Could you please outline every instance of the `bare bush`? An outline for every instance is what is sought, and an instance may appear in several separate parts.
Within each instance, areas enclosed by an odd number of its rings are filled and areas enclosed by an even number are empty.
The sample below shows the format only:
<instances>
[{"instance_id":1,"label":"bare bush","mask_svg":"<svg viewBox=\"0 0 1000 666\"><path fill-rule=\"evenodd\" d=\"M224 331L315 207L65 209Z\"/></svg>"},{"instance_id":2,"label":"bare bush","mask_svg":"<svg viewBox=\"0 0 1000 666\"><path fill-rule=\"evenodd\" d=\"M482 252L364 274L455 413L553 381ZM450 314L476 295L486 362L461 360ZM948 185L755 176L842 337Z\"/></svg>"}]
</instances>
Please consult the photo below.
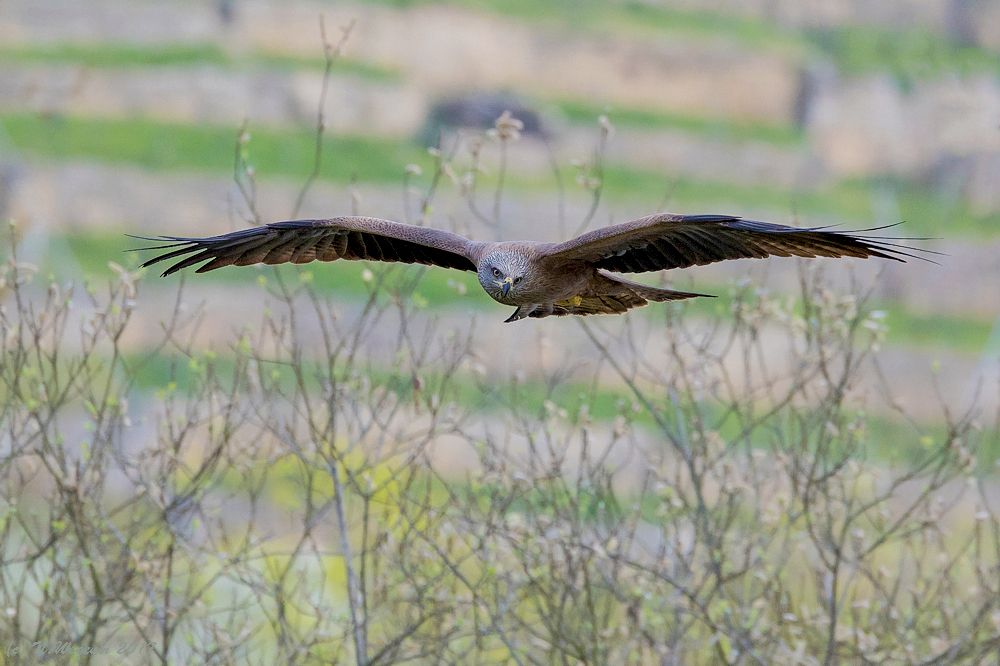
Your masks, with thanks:
<instances>
[{"instance_id":1,"label":"bare bush","mask_svg":"<svg viewBox=\"0 0 1000 666\"><path fill-rule=\"evenodd\" d=\"M559 388L575 380L569 369L541 378L543 397L526 395L516 378L503 385L477 379L469 329L445 331L408 303L420 274L391 288L373 273L369 299L349 315L315 295L307 282L292 287L279 279L270 292L276 310L217 357L190 342L196 318L175 312L153 354L137 358L120 347L138 296L135 275L122 269L107 295L74 298L72 288L33 289L29 268L13 258L2 275L10 296L1 320L4 437L0 589L6 645L85 663L117 663L119 649L137 663L661 663L984 663L1000 646L997 559L1000 525L989 501L995 479L977 475L977 444L984 435L971 413L950 416L940 436L912 431L912 442L892 442L896 456L874 439L855 385L883 330L861 297L834 295L806 268L800 298L782 301L736 286L731 314L718 320L690 317L678 306L659 324L636 318L613 336L596 323L581 323L604 362L583 401L559 400ZM143 366L170 349L185 365L157 392L135 387ZM624 388L614 418L592 418L588 407L615 377ZM441 473L434 446L471 459L467 476ZM507 406L499 412L469 412L473 391ZM665 352L651 353L648 335L665 342Z\"/></svg>"},{"instance_id":2,"label":"bare bush","mask_svg":"<svg viewBox=\"0 0 1000 666\"><path fill-rule=\"evenodd\" d=\"M139 275L120 267L107 293L32 283L32 270L13 254L0 274L5 300L0 313L0 640L6 660L67 663L316 664L864 664L995 663L1000 653L1000 539L995 476L976 460L985 437L973 411L946 414L943 429L926 431L920 420L890 428L858 389L885 331L864 290L839 295L804 261L799 296L782 299L734 284L731 310L709 318L681 302L664 307L661 321L646 313L579 323L600 362L595 367L521 368L508 380L482 374L470 321L449 328L421 309L413 295L424 272L377 269L367 273L367 299L343 306L319 296L304 273L296 283L277 271L261 289L269 307L219 351L198 343L199 313L185 313L180 296L158 339L140 353L123 344L141 298ZM476 197L482 138L471 143L471 162L461 165L455 148L434 150L435 168L415 216L423 224L441 184L450 180L471 214L499 234L504 177L497 178L491 216L480 211ZM603 123L596 163L582 167L580 184L592 202L580 228L590 225L600 201L601 156L612 129ZM246 167L242 133L237 149L237 180L255 219L253 173ZM497 121L503 159L519 128L510 116Z\"/></svg>"}]
</instances>

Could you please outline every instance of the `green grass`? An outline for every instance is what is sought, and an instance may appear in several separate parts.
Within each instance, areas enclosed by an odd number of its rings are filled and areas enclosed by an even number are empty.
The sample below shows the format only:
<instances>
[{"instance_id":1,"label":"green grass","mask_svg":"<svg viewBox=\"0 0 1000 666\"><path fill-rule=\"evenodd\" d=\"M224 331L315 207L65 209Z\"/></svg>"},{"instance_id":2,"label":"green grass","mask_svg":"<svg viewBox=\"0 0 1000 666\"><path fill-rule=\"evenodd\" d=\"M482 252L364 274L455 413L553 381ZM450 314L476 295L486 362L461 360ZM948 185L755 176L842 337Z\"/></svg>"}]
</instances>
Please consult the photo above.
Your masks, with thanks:
<instances>
[{"instance_id":1,"label":"green grass","mask_svg":"<svg viewBox=\"0 0 1000 666\"><path fill-rule=\"evenodd\" d=\"M90 43L59 43L55 44L35 44L19 46L0 46L0 62L19 63L74 64L97 68L176 66L211 65L226 66L231 64L231 60L224 51L214 44L191 44L157 45Z\"/></svg>"},{"instance_id":2,"label":"green grass","mask_svg":"<svg viewBox=\"0 0 1000 666\"><path fill-rule=\"evenodd\" d=\"M199 44L185 44L149 45L106 43L59 43L46 45L0 46L0 63L24 63L71 64L95 68L191 67L212 66L230 69L250 69L256 71L262 69L308 69L322 71L325 67L325 59L319 56L313 58L281 55L261 52L234 58L217 45L209 43ZM400 73L390 69L364 63L339 56L333 63L333 71L372 80L400 80ZM317 43L317 54L322 52Z\"/></svg>"},{"instance_id":3,"label":"green grass","mask_svg":"<svg viewBox=\"0 0 1000 666\"><path fill-rule=\"evenodd\" d=\"M881 71L891 73L905 85L915 79L939 77L946 74L963 75L979 72L1000 74L1000 55L983 49L961 45L945 37L926 30L895 31L864 26L852 26L823 31L810 31L807 36L819 52L834 59L841 73L852 76Z\"/></svg>"},{"instance_id":4,"label":"green grass","mask_svg":"<svg viewBox=\"0 0 1000 666\"><path fill-rule=\"evenodd\" d=\"M266 53L258 53L243 61L239 61L243 66L256 68L265 67L271 69L297 70L306 69L318 71L324 71L326 64L325 59L318 57L314 58ZM402 73L397 70L386 67L378 66L338 56L333 62L332 69L333 73L347 74L374 81L400 81L403 77Z\"/></svg>"},{"instance_id":5,"label":"green grass","mask_svg":"<svg viewBox=\"0 0 1000 666\"><path fill-rule=\"evenodd\" d=\"M232 172L237 130L230 126L168 124L140 118L116 120L55 116L45 117L35 114L4 114L0 119L13 146L27 153L60 159L86 157L109 163L137 165L150 170L205 170L219 173ZM400 182L406 164L420 159L429 160L426 152L408 144L369 137L335 136L327 134L324 140L324 160L319 177L340 182L349 182L355 179L367 182ZM312 172L315 147L315 133L311 130L250 128L251 139L245 146L248 162L253 165L258 175L304 177Z\"/></svg>"},{"instance_id":6,"label":"green grass","mask_svg":"<svg viewBox=\"0 0 1000 666\"><path fill-rule=\"evenodd\" d=\"M794 126L785 126L751 122L738 122L672 113L653 110L596 104L581 100L565 100L556 102L556 106L570 123L593 125L601 114L606 115L613 125L645 129L676 129L698 134L724 141L759 141L785 146L800 146L804 140L802 130Z\"/></svg>"},{"instance_id":7,"label":"green grass","mask_svg":"<svg viewBox=\"0 0 1000 666\"><path fill-rule=\"evenodd\" d=\"M973 318L939 314L910 312L895 304L886 304L879 308L887 312L884 321L889 331L887 341L895 343L903 343L917 347L933 347L981 353L989 340L993 327L993 322Z\"/></svg>"}]
</instances>

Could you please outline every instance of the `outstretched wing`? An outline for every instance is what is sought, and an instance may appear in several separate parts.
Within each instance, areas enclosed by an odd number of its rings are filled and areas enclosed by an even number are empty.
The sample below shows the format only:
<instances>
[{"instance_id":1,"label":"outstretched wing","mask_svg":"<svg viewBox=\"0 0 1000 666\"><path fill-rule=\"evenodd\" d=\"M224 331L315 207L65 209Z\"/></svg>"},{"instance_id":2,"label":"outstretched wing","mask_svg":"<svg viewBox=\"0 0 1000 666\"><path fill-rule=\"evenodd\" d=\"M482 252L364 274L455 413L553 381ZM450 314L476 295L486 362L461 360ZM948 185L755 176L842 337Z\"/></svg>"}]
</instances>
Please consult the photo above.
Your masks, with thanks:
<instances>
[{"instance_id":1,"label":"outstretched wing","mask_svg":"<svg viewBox=\"0 0 1000 666\"><path fill-rule=\"evenodd\" d=\"M164 271L163 276L203 262L196 272L200 273L231 265L242 266L256 264L307 263L315 260L332 261L339 259L415 263L476 271L474 248L480 244L446 231L365 217L340 217L323 220L299 220L275 223L207 238L162 237L148 240L166 241L161 245L144 248L140 250L170 250L143 263L143 267L170 260L182 258Z\"/></svg>"},{"instance_id":2,"label":"outstretched wing","mask_svg":"<svg viewBox=\"0 0 1000 666\"><path fill-rule=\"evenodd\" d=\"M583 261L610 271L623 272L640 272L703 265L730 259L776 257L877 257L905 262L904 257L917 257L911 252L929 252L891 242L895 239L855 235L839 231L819 229L804 229L743 219L731 216L703 215L689 216L662 214L596 230L550 248L546 254L555 259Z\"/></svg>"}]
</instances>

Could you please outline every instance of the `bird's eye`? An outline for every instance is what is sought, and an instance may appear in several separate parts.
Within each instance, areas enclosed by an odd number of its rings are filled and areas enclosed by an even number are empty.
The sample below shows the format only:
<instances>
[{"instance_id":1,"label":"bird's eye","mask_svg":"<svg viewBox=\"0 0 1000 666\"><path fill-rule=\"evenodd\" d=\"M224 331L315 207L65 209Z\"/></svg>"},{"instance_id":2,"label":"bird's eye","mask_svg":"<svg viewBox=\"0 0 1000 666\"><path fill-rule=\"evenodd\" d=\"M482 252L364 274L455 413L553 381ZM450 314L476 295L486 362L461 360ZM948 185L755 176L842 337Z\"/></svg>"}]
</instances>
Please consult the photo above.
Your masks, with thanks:
<instances>
[{"instance_id":1,"label":"bird's eye","mask_svg":"<svg viewBox=\"0 0 1000 666\"><path fill-rule=\"evenodd\" d=\"M493 275L496 277L500 277L501 273L500 273L499 269L495 268L493 270Z\"/></svg>"},{"instance_id":2,"label":"bird's eye","mask_svg":"<svg viewBox=\"0 0 1000 666\"><path fill-rule=\"evenodd\" d=\"M520 277L518 277L514 279L514 284L518 284L523 279Z\"/></svg>"}]
</instances>

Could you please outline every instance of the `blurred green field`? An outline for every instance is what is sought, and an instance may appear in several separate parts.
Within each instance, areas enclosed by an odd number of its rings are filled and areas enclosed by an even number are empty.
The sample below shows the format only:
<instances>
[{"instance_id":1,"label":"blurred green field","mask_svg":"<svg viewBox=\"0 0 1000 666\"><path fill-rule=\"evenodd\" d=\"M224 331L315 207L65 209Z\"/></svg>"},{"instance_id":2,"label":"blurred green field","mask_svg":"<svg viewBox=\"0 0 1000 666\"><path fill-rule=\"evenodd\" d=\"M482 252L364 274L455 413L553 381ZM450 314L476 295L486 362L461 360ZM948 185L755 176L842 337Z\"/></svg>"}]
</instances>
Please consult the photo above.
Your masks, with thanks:
<instances>
[{"instance_id":1,"label":"blurred green field","mask_svg":"<svg viewBox=\"0 0 1000 666\"><path fill-rule=\"evenodd\" d=\"M127 68L169 66L229 65L232 61L217 44L177 44L165 45L89 43L53 43L44 44L0 45L0 61L8 65L33 63L50 64L68 64L98 68Z\"/></svg>"},{"instance_id":2,"label":"blurred green field","mask_svg":"<svg viewBox=\"0 0 1000 666\"><path fill-rule=\"evenodd\" d=\"M849 76L878 72L889 73L904 85L920 79L952 75L963 76L979 73L1000 74L1000 54L977 48L963 45L925 30L892 31L865 26L853 26L824 31L810 31L804 34L814 47L834 60L839 71Z\"/></svg>"},{"instance_id":3,"label":"blurred green field","mask_svg":"<svg viewBox=\"0 0 1000 666\"><path fill-rule=\"evenodd\" d=\"M262 52L235 57L214 43L133 44L129 43L55 43L11 46L0 45L0 63L13 64L65 64L93 68L119 69L128 68L163 67L186 68L207 66L258 71L265 69L309 69L321 71L326 67L326 60L319 56L312 58L291 56ZM397 81L401 76L399 72L339 56L333 60L332 71L378 81Z\"/></svg>"},{"instance_id":4,"label":"blurred green field","mask_svg":"<svg viewBox=\"0 0 1000 666\"><path fill-rule=\"evenodd\" d=\"M12 145L27 154L55 159L89 158L106 163L135 165L151 171L212 171L218 173L232 173L239 128L231 126L197 126L163 123L147 119L78 118L55 115L24 114L3 114L0 119ZM426 151L413 145L391 140L326 134L324 140L324 159L319 177L340 182L401 182L405 165L415 160L429 161ZM249 141L243 147L245 159L254 166L259 175L306 177L312 172L315 155L315 129L286 130L251 127Z\"/></svg>"},{"instance_id":5,"label":"blurred green field","mask_svg":"<svg viewBox=\"0 0 1000 666\"><path fill-rule=\"evenodd\" d=\"M420 394L415 396L413 376L385 366L363 362L352 364L349 381L359 385L365 376L373 387L382 387L394 393L401 402L418 404L437 396L441 403L454 402L459 408L483 416L497 416L504 413L536 415L544 419L551 409L560 410L566 425L580 425L581 419L609 426L620 416L644 430L653 431L658 427L652 415L636 403L634 395L624 387L616 389L597 386L587 380L565 380L551 386L541 378L491 377L481 379L470 373L461 373L442 384L442 376L431 374L420 375ZM234 350L222 350L193 358L174 352L130 355L122 360L133 381L133 388L163 397L171 391L188 392L210 372L225 385L231 383L236 363ZM845 422L857 420L862 424L855 436L861 446L849 454L880 462L914 464L946 438L945 427L931 419L917 426L891 415L855 412L843 414ZM781 411L781 415L760 420L751 431L744 431L734 413L708 399L698 406L709 429L717 431L733 448L786 450L792 446L812 446L807 442L798 442L800 420L808 421L812 411L807 407ZM295 379L287 364L263 362L259 370L261 383L269 391L294 392ZM993 464L1000 456L1000 432L992 431L984 437L985 447L979 450L979 465L984 472L993 473ZM678 427L678 416L668 396L653 391L646 396L660 411L659 417L672 428ZM319 386L317 378L328 373L325 360L320 362L303 376L310 389ZM762 404L759 414L768 413Z\"/></svg>"},{"instance_id":6,"label":"blurred green field","mask_svg":"<svg viewBox=\"0 0 1000 666\"><path fill-rule=\"evenodd\" d=\"M679 212L710 209L732 215L751 209L766 208L811 216L825 216L856 221L863 226L896 221L873 219L873 197L888 197L898 205L906 236L992 236L1000 222L1000 213L977 215L962 200L932 191L918 183L889 179L846 180L822 191L787 191L761 186L703 181L608 162L603 171L604 194L610 201L659 205L669 193L669 206ZM88 158L107 163L139 166L150 171L205 171L219 174L232 173L238 129L226 126L195 126L165 123L144 119L102 119L20 113L0 114L0 120L11 144L24 154L45 159ZM326 134L324 138L324 157L319 177L336 182L402 183L406 164L415 163L423 167L425 182L433 171L433 158L414 142L369 137ZM246 161L254 167L258 178L281 176L305 179L312 171L315 152L315 130L250 127L251 140L244 146ZM551 170L507 175L506 188L521 192L555 191L557 183ZM482 188L488 192L497 177L495 173L478 177Z\"/></svg>"},{"instance_id":7,"label":"blurred green field","mask_svg":"<svg viewBox=\"0 0 1000 666\"><path fill-rule=\"evenodd\" d=\"M791 125L785 126L746 121L736 122L647 109L623 107L618 105L603 105L584 100L560 100L554 104L571 124L593 126L600 115L606 115L614 126L641 129L675 129L723 141L755 141L780 146L793 147L802 145L804 136L800 128Z\"/></svg>"}]
</instances>

